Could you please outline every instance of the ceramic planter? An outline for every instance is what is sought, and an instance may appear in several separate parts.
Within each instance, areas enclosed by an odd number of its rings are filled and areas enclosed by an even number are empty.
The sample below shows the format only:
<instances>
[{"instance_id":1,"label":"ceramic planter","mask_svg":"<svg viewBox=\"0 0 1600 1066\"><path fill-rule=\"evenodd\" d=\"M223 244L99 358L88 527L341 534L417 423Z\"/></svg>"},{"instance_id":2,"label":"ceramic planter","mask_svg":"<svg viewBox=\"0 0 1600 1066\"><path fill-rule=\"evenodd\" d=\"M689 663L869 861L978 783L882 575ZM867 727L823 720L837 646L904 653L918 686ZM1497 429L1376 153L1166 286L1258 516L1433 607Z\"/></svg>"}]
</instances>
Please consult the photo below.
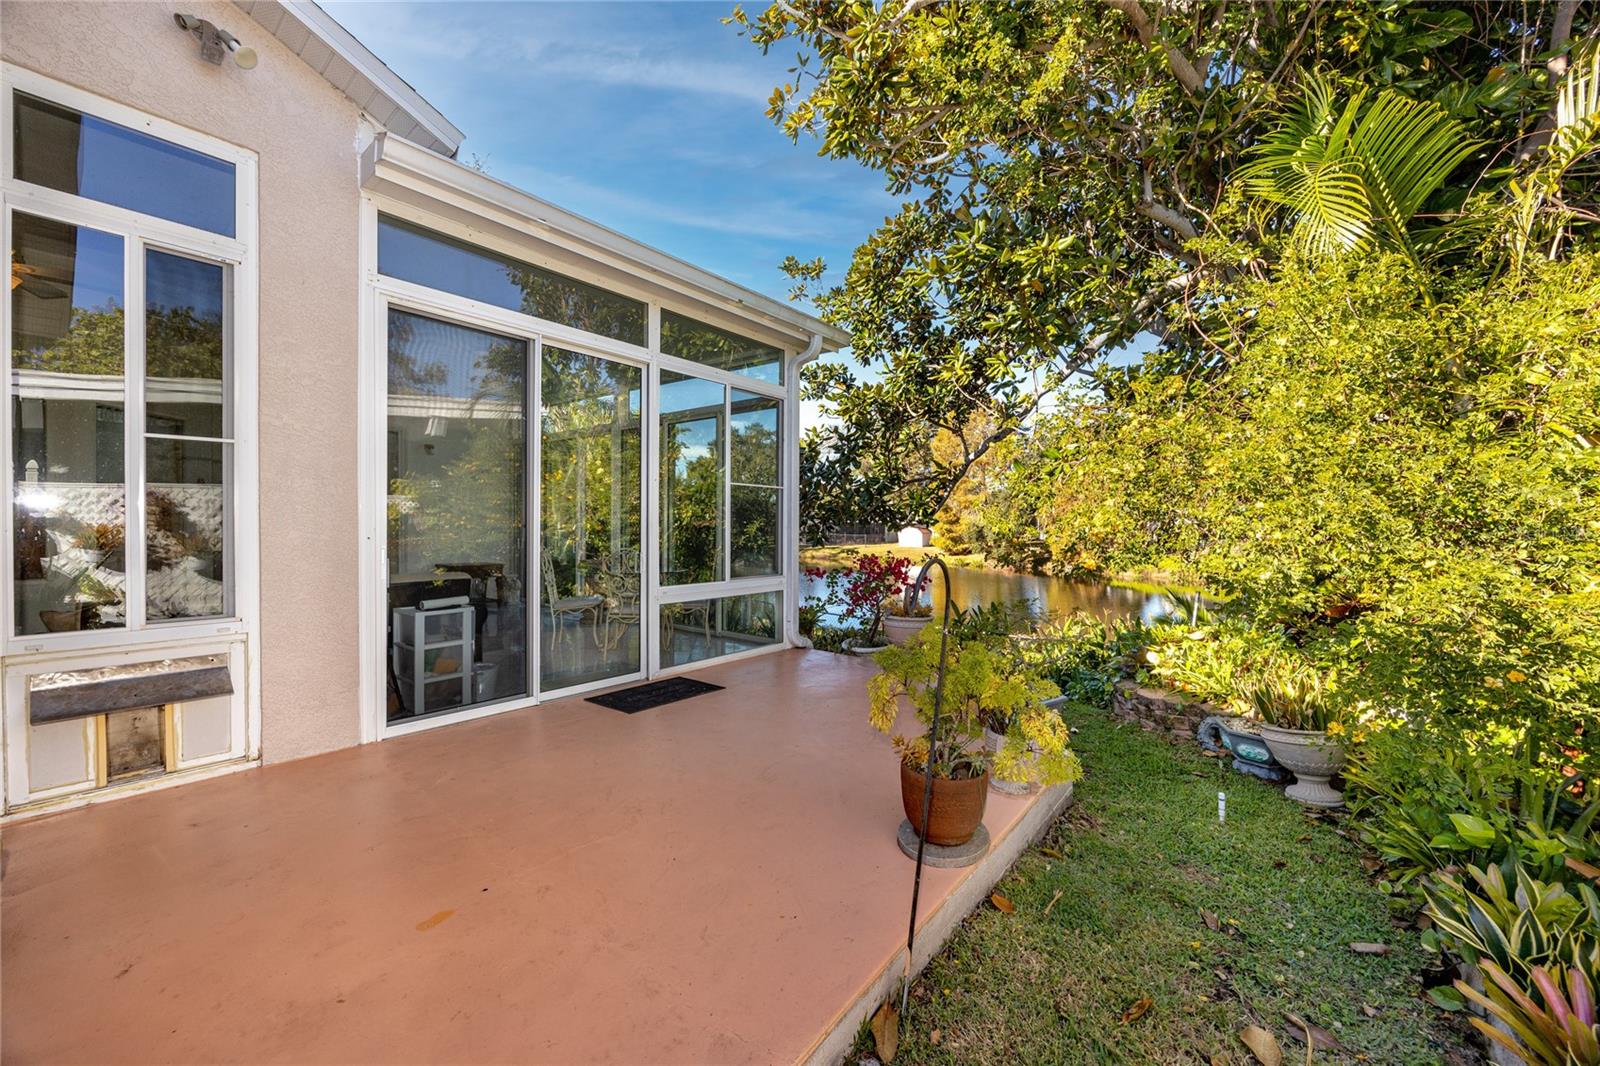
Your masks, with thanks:
<instances>
[{"instance_id":1,"label":"ceramic planter","mask_svg":"<svg viewBox=\"0 0 1600 1066\"><path fill-rule=\"evenodd\" d=\"M1289 774L1274 758L1261 736L1258 723L1245 717L1212 715L1203 720L1197 732L1198 741L1207 751L1226 751L1233 756L1232 765L1235 770L1276 783L1288 781Z\"/></svg>"},{"instance_id":2,"label":"ceramic planter","mask_svg":"<svg viewBox=\"0 0 1600 1066\"><path fill-rule=\"evenodd\" d=\"M1336 807L1342 805L1342 794L1329 786L1329 779L1341 770L1345 761L1345 752L1342 744L1329 738L1323 731L1294 730L1262 723L1261 735L1275 759L1296 775L1297 782L1286 790L1289 796L1304 804L1321 807Z\"/></svg>"},{"instance_id":3,"label":"ceramic planter","mask_svg":"<svg viewBox=\"0 0 1600 1066\"><path fill-rule=\"evenodd\" d=\"M900 769L903 806L906 817L920 836L924 836L928 843L940 846L957 846L969 842L981 823L985 810L990 775L986 772L982 777L955 780L934 777L927 830L923 832L922 811L927 775L920 770L902 763Z\"/></svg>"},{"instance_id":4,"label":"ceramic planter","mask_svg":"<svg viewBox=\"0 0 1600 1066\"><path fill-rule=\"evenodd\" d=\"M881 622L884 635L892 644L899 645L908 644L915 640L932 620L931 616L917 617L910 617L895 615L885 615Z\"/></svg>"}]
</instances>

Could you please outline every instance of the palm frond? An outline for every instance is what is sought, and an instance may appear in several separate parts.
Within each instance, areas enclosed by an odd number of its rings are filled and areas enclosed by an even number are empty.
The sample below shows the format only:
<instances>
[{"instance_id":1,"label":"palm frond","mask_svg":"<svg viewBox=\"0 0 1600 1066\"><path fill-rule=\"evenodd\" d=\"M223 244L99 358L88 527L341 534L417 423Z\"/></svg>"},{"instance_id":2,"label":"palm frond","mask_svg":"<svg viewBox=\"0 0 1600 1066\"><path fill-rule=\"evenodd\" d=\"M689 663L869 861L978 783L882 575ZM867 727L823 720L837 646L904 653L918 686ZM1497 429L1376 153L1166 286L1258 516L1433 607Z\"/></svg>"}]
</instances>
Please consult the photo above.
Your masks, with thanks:
<instances>
[{"instance_id":1,"label":"palm frond","mask_svg":"<svg viewBox=\"0 0 1600 1066\"><path fill-rule=\"evenodd\" d=\"M1319 255L1360 249L1374 243L1399 248L1416 258L1407 230L1413 218L1462 162L1479 147L1439 104L1409 99L1391 90L1382 91L1368 105L1366 92L1357 92L1340 106L1331 85L1320 79L1311 79L1300 99L1286 111L1279 125L1262 138L1238 174L1250 195L1285 209L1293 224L1295 239Z\"/></svg>"}]
</instances>

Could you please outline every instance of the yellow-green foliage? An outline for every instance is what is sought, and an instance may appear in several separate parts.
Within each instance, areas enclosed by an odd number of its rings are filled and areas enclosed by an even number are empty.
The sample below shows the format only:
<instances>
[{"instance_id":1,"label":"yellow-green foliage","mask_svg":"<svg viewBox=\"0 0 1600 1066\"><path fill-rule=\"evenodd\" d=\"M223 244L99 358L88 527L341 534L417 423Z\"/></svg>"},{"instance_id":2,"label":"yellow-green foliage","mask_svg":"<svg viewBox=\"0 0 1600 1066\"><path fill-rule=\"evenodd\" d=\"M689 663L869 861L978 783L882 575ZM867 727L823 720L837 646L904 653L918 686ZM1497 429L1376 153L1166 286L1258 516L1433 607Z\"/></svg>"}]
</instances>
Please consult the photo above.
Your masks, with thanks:
<instances>
[{"instance_id":1,"label":"yellow-green foliage","mask_svg":"<svg viewBox=\"0 0 1600 1066\"><path fill-rule=\"evenodd\" d=\"M1070 734L1062 719L1042 701L1060 695L1056 686L1025 665L1020 654L1008 645L992 646L980 642L950 643L946 653L946 671L942 691L936 692L941 638L939 630L931 625L911 644L886 649L875 656L882 671L868 682L870 721L882 733L892 734L904 698L924 726L931 726L937 695L940 711L940 733L934 753L934 774L943 777L975 777L991 764L991 754L982 746L983 727L1004 728L1007 743L992 761L994 774L1006 780L1059 785L1081 777L1081 768L1070 748ZM911 739L895 736L896 748L908 762L925 762L928 750L926 736Z\"/></svg>"}]
</instances>

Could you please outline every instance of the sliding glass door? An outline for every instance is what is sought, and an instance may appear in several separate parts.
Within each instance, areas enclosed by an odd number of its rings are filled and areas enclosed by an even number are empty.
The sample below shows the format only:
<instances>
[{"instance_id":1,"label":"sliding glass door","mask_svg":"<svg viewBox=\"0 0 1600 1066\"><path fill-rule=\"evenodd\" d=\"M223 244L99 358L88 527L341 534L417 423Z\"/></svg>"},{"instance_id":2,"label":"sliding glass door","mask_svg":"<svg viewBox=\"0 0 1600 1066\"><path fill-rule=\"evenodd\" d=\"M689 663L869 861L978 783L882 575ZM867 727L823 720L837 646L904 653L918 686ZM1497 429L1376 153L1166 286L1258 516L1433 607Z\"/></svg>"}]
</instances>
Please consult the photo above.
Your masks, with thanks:
<instances>
[{"instance_id":1,"label":"sliding glass door","mask_svg":"<svg viewBox=\"0 0 1600 1066\"><path fill-rule=\"evenodd\" d=\"M388 720L392 723L528 694L528 678L526 424L530 342L392 308L388 315Z\"/></svg>"},{"instance_id":2,"label":"sliding glass door","mask_svg":"<svg viewBox=\"0 0 1600 1066\"><path fill-rule=\"evenodd\" d=\"M642 370L633 366L545 344L542 349L540 375L541 413L541 629L540 686L542 693L640 673L643 664L642 623L644 596L642 554Z\"/></svg>"}]
</instances>

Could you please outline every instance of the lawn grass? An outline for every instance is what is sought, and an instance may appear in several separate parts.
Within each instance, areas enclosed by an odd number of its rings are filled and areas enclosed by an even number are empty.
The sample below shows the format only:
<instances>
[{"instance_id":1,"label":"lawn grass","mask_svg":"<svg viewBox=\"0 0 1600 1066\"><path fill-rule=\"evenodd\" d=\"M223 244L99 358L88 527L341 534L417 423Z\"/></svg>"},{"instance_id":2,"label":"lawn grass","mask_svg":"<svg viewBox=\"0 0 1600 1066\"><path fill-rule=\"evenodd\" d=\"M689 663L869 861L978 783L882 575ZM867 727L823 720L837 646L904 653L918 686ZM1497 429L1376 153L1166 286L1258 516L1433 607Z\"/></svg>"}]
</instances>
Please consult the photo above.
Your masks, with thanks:
<instances>
[{"instance_id":1,"label":"lawn grass","mask_svg":"<svg viewBox=\"0 0 1600 1066\"><path fill-rule=\"evenodd\" d=\"M1345 1051L1317 1050L1315 1062L1452 1063L1478 1061L1467 1037L1418 994L1425 957L1414 931L1396 928L1340 821L1311 816L1275 789L1162 737L1116 723L1103 710L1067 709L1086 774L1064 816L1020 860L995 889L1016 905L1011 915L986 904L968 918L915 985L896 1063L1254 1063L1236 1034L1253 1023L1276 1034L1288 1064L1305 1062L1305 1049L1285 1015L1294 1014L1335 1034ZM1357 955L1351 942L1384 943L1390 955ZM1124 1024L1123 1013L1145 996L1154 1001L1141 1017ZM1227 792L1227 821L1217 823L1217 791ZM864 1032L851 1062L873 1051L871 1037ZM1209 929L1203 910L1220 918L1220 931Z\"/></svg>"},{"instance_id":2,"label":"lawn grass","mask_svg":"<svg viewBox=\"0 0 1600 1066\"><path fill-rule=\"evenodd\" d=\"M814 546L801 549L799 554L801 566L831 569L851 565L857 556L870 553L893 558L903 558L918 564L931 556L940 556L951 566L982 568L987 565L985 557L980 553L964 554L952 554L936 548L905 547L892 543L878 544Z\"/></svg>"}]
</instances>

